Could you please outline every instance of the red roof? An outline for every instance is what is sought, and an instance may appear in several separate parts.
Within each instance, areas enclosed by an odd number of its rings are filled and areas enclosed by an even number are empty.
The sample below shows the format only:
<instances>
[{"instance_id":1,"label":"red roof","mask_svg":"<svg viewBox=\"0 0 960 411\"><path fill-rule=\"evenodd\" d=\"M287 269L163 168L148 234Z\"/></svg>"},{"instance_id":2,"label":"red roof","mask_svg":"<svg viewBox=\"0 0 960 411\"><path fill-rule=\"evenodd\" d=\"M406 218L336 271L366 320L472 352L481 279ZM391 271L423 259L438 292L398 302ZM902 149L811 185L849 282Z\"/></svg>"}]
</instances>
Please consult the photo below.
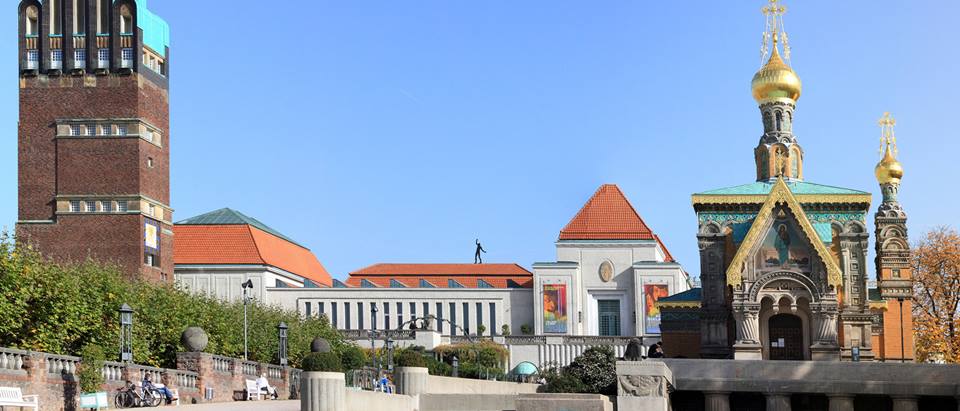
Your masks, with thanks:
<instances>
[{"instance_id":1,"label":"red roof","mask_svg":"<svg viewBox=\"0 0 960 411\"><path fill-rule=\"evenodd\" d=\"M364 279L377 286L386 288L391 286L392 279L407 287L416 288L421 287L420 281L425 280L437 288L449 288L449 280L454 280L465 288L478 288L479 281L483 280L493 288L511 288L511 282L515 283L514 287L532 288L532 273L524 268L516 264L402 264L380 263L350 273L350 277L345 282L348 286L359 287Z\"/></svg>"},{"instance_id":2,"label":"red roof","mask_svg":"<svg viewBox=\"0 0 960 411\"><path fill-rule=\"evenodd\" d=\"M585 205L560 233L559 240L654 240L655 236L617 186L613 184L606 184L601 186Z\"/></svg>"},{"instance_id":3,"label":"red roof","mask_svg":"<svg viewBox=\"0 0 960 411\"><path fill-rule=\"evenodd\" d=\"M658 235L654 235L655 238L661 249L664 252L665 256L664 262L673 262L677 261L675 260Z\"/></svg>"},{"instance_id":4,"label":"red roof","mask_svg":"<svg viewBox=\"0 0 960 411\"><path fill-rule=\"evenodd\" d=\"M224 225L174 225L174 264L208 264L212 265L235 264L239 265L254 264L269 265L309 279L319 285L331 286L332 282L330 275L310 250L252 226L244 224L228 224Z\"/></svg>"}]
</instances>

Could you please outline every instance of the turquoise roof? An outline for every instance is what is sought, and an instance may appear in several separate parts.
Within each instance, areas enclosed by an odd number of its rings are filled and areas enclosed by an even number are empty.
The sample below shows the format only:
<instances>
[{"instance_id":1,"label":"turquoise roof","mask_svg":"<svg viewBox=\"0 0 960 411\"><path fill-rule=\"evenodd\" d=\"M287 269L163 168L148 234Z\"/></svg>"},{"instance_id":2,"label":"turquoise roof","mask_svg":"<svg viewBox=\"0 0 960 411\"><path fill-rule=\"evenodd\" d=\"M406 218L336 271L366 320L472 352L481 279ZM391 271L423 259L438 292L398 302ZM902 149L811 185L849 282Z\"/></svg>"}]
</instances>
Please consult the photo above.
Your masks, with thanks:
<instances>
[{"instance_id":1,"label":"turquoise roof","mask_svg":"<svg viewBox=\"0 0 960 411\"><path fill-rule=\"evenodd\" d=\"M798 195L812 194L841 195L847 195L851 194L860 195L869 195L870 193L857 190L800 181L794 181L786 183L793 194ZM756 182L747 184L723 188L697 193L699 195L764 195L769 194L774 184L773 182Z\"/></svg>"},{"instance_id":2,"label":"turquoise roof","mask_svg":"<svg viewBox=\"0 0 960 411\"><path fill-rule=\"evenodd\" d=\"M677 294L676 294L658 299L657 302L676 302L697 301L701 301L702 297L702 288L692 288L688 290Z\"/></svg>"},{"instance_id":3,"label":"turquoise roof","mask_svg":"<svg viewBox=\"0 0 960 411\"><path fill-rule=\"evenodd\" d=\"M137 26L143 31L143 44L149 47L166 58L166 49L170 44L170 31L167 22L147 9L147 0L136 0L137 10Z\"/></svg>"},{"instance_id":4,"label":"turquoise roof","mask_svg":"<svg viewBox=\"0 0 960 411\"><path fill-rule=\"evenodd\" d=\"M513 370L513 375L533 375L539 373L539 371L535 365L528 361L524 361L517 365Z\"/></svg>"},{"instance_id":5,"label":"turquoise roof","mask_svg":"<svg viewBox=\"0 0 960 411\"><path fill-rule=\"evenodd\" d=\"M250 225L295 244L302 246L293 240L256 219L248 216L238 211L228 208L224 208L176 222L175 225Z\"/></svg>"}]
</instances>

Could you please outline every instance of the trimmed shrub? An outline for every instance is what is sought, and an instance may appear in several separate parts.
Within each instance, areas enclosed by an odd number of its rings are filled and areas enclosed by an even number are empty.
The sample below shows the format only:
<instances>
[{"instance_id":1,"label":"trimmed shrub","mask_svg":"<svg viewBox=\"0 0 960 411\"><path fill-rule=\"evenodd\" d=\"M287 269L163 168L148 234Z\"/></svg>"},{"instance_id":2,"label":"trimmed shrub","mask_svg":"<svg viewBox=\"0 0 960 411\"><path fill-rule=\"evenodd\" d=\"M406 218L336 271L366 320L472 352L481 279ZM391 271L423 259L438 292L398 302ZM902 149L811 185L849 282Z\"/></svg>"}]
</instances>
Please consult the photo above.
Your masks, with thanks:
<instances>
[{"instance_id":1,"label":"trimmed shrub","mask_svg":"<svg viewBox=\"0 0 960 411\"><path fill-rule=\"evenodd\" d=\"M337 372L342 372L343 369L340 357L336 353L330 352L308 353L301 361L301 367L303 371Z\"/></svg>"},{"instance_id":2,"label":"trimmed shrub","mask_svg":"<svg viewBox=\"0 0 960 411\"><path fill-rule=\"evenodd\" d=\"M340 352L340 358L344 370L351 370L363 368L368 363L368 359L363 350L357 346L352 344L345 344Z\"/></svg>"},{"instance_id":3,"label":"trimmed shrub","mask_svg":"<svg viewBox=\"0 0 960 411\"><path fill-rule=\"evenodd\" d=\"M420 353L416 351L407 349L400 352L395 361L397 366L402 367L427 367L427 359Z\"/></svg>"},{"instance_id":4,"label":"trimmed shrub","mask_svg":"<svg viewBox=\"0 0 960 411\"><path fill-rule=\"evenodd\" d=\"M510 336L510 329L509 325L505 324L503 324L501 328L501 335L506 336Z\"/></svg>"},{"instance_id":5,"label":"trimmed shrub","mask_svg":"<svg viewBox=\"0 0 960 411\"><path fill-rule=\"evenodd\" d=\"M547 382L543 388L544 392L559 393L590 393L612 395L616 394L616 380L615 359L612 347L608 346L598 346L587 349L570 364L564 368L550 367L544 370L541 374Z\"/></svg>"},{"instance_id":6,"label":"trimmed shrub","mask_svg":"<svg viewBox=\"0 0 960 411\"><path fill-rule=\"evenodd\" d=\"M89 393L101 391L101 387L104 383L104 378L102 374L102 370L105 360L105 355L103 350L100 346L92 344L87 344L81 351L81 356L82 360L77 369L77 377L79 378L80 388L82 393Z\"/></svg>"}]
</instances>

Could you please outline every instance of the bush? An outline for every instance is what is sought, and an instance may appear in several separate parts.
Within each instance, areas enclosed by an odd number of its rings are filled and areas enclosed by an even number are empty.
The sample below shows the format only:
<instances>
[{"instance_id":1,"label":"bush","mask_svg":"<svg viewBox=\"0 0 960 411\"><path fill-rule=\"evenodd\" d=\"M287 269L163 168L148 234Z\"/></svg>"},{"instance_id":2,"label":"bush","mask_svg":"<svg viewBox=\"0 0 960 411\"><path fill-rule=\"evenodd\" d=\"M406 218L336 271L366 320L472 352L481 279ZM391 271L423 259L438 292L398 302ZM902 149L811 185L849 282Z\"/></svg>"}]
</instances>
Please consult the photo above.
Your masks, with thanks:
<instances>
[{"instance_id":1,"label":"bush","mask_svg":"<svg viewBox=\"0 0 960 411\"><path fill-rule=\"evenodd\" d=\"M468 364L474 363L489 368L497 368L502 366L509 354L505 347L491 341L487 340L476 343L444 345L435 348L435 352L440 355L444 362L450 363L454 354L458 357L461 368Z\"/></svg>"},{"instance_id":2,"label":"bush","mask_svg":"<svg viewBox=\"0 0 960 411\"><path fill-rule=\"evenodd\" d=\"M85 393L89 393L101 391L101 387L104 383L104 378L102 374L102 369L104 365L105 357L104 351L100 346L92 344L87 344L81 351L81 356L82 360L77 370L77 376L79 379L81 392Z\"/></svg>"},{"instance_id":3,"label":"bush","mask_svg":"<svg viewBox=\"0 0 960 411\"><path fill-rule=\"evenodd\" d=\"M501 335L505 336L509 336L510 334L510 329L509 325L505 324L503 324L501 328Z\"/></svg>"},{"instance_id":4,"label":"bush","mask_svg":"<svg viewBox=\"0 0 960 411\"><path fill-rule=\"evenodd\" d=\"M528 335L532 334L532 330L530 326L527 324L523 324L521 327L521 333L524 335Z\"/></svg>"},{"instance_id":5,"label":"bush","mask_svg":"<svg viewBox=\"0 0 960 411\"><path fill-rule=\"evenodd\" d=\"M325 352L323 353L311 353L304 356L301 362L301 367L303 371L341 372L343 368L340 357L336 353L330 352Z\"/></svg>"},{"instance_id":6,"label":"bush","mask_svg":"<svg viewBox=\"0 0 960 411\"><path fill-rule=\"evenodd\" d=\"M352 344L345 344L340 352L340 358L344 370L352 370L362 368L368 363L368 359L363 350L357 346Z\"/></svg>"},{"instance_id":7,"label":"bush","mask_svg":"<svg viewBox=\"0 0 960 411\"><path fill-rule=\"evenodd\" d=\"M400 367L427 367L427 360L424 355L414 350L407 349L409 350L403 350L396 356L396 365Z\"/></svg>"},{"instance_id":8,"label":"bush","mask_svg":"<svg viewBox=\"0 0 960 411\"><path fill-rule=\"evenodd\" d=\"M91 260L76 264L54 264L26 245L14 243L6 234L0 234L0 308L5 320L0 323L0 346L65 355L78 355L85 345L113 346L119 339L120 330L118 308L125 302L134 309L133 339L134 363L169 368L176 367L176 353L183 350L179 343L182 331L191 326L202 327L208 335L209 343L205 352L236 358L243 356L243 305L241 301L225 302L208 296L189 293L169 284L154 284L128 278L118 266L106 265ZM315 317L303 318L299 313L253 300L249 307L249 332L250 360L264 362L275 361L278 349L276 325L283 320L288 326L288 356L291 366L298 366L302 357L309 351L310 343L315 337L324 337L336 351L344 346L344 337L326 323ZM111 355L110 360L120 360Z\"/></svg>"},{"instance_id":9,"label":"bush","mask_svg":"<svg viewBox=\"0 0 960 411\"><path fill-rule=\"evenodd\" d=\"M590 393L612 395L616 393L616 380L615 359L612 347L608 346L600 346L587 349L570 364L564 368L551 367L544 370L541 375L547 380L543 391L554 393Z\"/></svg>"},{"instance_id":10,"label":"bush","mask_svg":"<svg viewBox=\"0 0 960 411\"><path fill-rule=\"evenodd\" d=\"M484 335L487 329L485 325L481 324L477 326L477 335L480 336Z\"/></svg>"}]
</instances>

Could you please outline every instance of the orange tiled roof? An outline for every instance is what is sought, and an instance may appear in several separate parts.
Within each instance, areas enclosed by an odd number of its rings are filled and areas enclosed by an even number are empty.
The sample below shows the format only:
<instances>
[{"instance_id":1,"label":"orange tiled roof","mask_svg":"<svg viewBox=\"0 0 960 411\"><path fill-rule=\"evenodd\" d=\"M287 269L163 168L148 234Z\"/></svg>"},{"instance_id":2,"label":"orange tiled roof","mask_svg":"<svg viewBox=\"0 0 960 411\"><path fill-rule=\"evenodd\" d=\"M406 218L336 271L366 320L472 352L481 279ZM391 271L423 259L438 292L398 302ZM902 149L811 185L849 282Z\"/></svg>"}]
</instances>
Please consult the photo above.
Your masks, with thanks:
<instances>
[{"instance_id":1,"label":"orange tiled roof","mask_svg":"<svg viewBox=\"0 0 960 411\"><path fill-rule=\"evenodd\" d=\"M617 186L613 184L606 184L601 186L585 205L560 233L559 240L654 240L655 236Z\"/></svg>"},{"instance_id":2,"label":"orange tiled roof","mask_svg":"<svg viewBox=\"0 0 960 411\"><path fill-rule=\"evenodd\" d=\"M174 264L255 264L270 265L306 278L319 285L331 286L332 282L330 275L310 250L255 227L245 224L201 225L179 225L174 225Z\"/></svg>"},{"instance_id":3,"label":"orange tiled roof","mask_svg":"<svg viewBox=\"0 0 960 411\"><path fill-rule=\"evenodd\" d=\"M524 288L532 288L532 273L517 264L400 264L380 263L350 273L350 277L345 282L348 286L360 287L362 281L366 280L377 286L386 288L391 286L392 279L410 288L420 288L420 280L425 280L437 288L449 288L449 280L454 280L466 288L477 288L481 279L494 288L510 288L511 281Z\"/></svg>"},{"instance_id":4,"label":"orange tiled roof","mask_svg":"<svg viewBox=\"0 0 960 411\"><path fill-rule=\"evenodd\" d=\"M666 247L658 235L654 234L654 237L659 245L661 249L664 252L665 256L664 262L674 262L676 261L673 257L669 250Z\"/></svg>"}]
</instances>

